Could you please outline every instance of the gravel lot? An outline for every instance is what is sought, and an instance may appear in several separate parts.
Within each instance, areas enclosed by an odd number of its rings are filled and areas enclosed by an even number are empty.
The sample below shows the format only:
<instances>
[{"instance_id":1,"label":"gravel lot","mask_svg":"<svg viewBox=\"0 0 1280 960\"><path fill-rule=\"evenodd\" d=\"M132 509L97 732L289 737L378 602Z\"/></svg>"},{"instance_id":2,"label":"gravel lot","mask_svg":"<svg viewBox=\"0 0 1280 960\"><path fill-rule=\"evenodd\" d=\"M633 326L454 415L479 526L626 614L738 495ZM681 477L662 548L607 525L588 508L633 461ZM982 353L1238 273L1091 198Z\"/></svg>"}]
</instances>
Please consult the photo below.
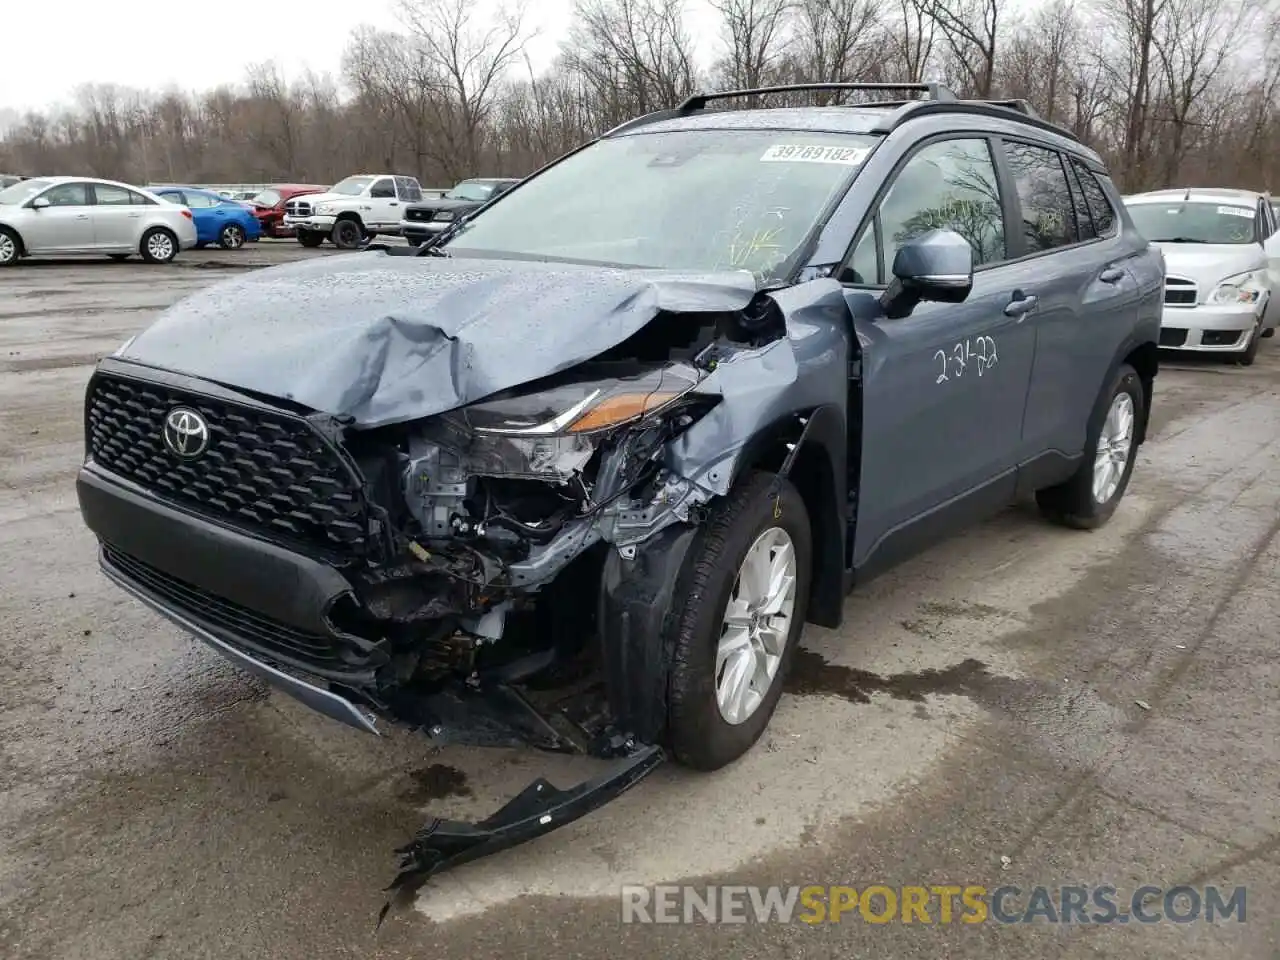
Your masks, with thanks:
<instances>
[{"instance_id":1,"label":"gravel lot","mask_svg":"<svg viewBox=\"0 0 1280 960\"><path fill-rule=\"evenodd\" d=\"M1280 774L1277 574L1280 570L1280 339L1266 341L1254 368L1170 362L1158 377L1153 429L1124 504L1109 527L1090 535L1054 529L1019 507L910 563L853 596L843 631L807 630L804 656L765 742L733 768L705 777L666 767L604 811L539 841L443 876L375 933L372 927L394 867L393 850L431 813L482 816L541 773L563 786L594 771L593 763L515 752L440 751L407 734L373 739L320 718L241 675L122 594L97 573L92 539L79 520L72 480L82 453L82 392L92 364L172 302L225 276L224 269L316 255L286 243L187 254L167 268L94 261L25 264L0 273L0 683L0 956L13 959L269 958L710 956L1280 958ZM1247 884L1246 924L1085 927L917 926L620 926L618 886L688 880L719 883L980 884Z\"/></svg>"}]
</instances>

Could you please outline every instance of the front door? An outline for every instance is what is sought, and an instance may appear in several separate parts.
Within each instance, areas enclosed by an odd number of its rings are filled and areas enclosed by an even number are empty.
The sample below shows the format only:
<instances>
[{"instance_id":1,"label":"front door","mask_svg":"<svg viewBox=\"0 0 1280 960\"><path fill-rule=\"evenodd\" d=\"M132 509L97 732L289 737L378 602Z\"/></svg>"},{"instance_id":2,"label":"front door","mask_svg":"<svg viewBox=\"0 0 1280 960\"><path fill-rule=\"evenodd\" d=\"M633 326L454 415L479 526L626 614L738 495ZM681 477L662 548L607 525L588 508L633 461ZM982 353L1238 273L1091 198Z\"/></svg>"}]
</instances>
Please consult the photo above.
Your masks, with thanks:
<instances>
[{"instance_id":1,"label":"front door","mask_svg":"<svg viewBox=\"0 0 1280 960\"><path fill-rule=\"evenodd\" d=\"M68 182L51 187L39 196L50 204L41 208L32 208L33 215L23 229L24 242L30 254L41 254L64 252L88 251L95 249L94 230L91 215L91 197L86 182Z\"/></svg>"},{"instance_id":2,"label":"front door","mask_svg":"<svg viewBox=\"0 0 1280 960\"><path fill-rule=\"evenodd\" d=\"M977 137L934 140L917 149L896 174L842 275L853 315L865 319L889 276L896 251L907 240L938 228L952 229L969 240L974 252L975 271L972 292L962 304L920 303L908 317L858 324L862 349L862 462L853 560L858 566L890 537L973 494L985 493L993 503L1012 495L1021 429L1036 340L1028 320L1037 303L1020 285L1023 271L1008 262L1004 208L989 140Z\"/></svg>"},{"instance_id":3,"label":"front door","mask_svg":"<svg viewBox=\"0 0 1280 960\"><path fill-rule=\"evenodd\" d=\"M370 211L366 221L367 225L376 229L399 225L401 205L398 200L395 183L391 177L377 179L370 189Z\"/></svg>"}]
</instances>

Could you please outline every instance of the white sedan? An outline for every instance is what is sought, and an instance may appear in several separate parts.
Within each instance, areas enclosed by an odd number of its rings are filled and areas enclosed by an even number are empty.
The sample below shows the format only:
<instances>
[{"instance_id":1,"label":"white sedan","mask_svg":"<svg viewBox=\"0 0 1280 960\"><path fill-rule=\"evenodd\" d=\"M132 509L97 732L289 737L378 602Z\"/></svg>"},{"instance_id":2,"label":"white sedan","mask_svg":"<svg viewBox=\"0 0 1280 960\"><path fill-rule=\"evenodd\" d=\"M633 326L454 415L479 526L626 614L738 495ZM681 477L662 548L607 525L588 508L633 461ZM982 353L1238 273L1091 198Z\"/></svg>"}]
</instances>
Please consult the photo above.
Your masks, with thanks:
<instances>
[{"instance_id":1,"label":"white sedan","mask_svg":"<svg viewBox=\"0 0 1280 960\"><path fill-rule=\"evenodd\" d=\"M1166 265L1165 295L1159 344L1162 348L1223 354L1244 365L1253 363L1261 339L1272 336L1280 318L1280 306L1270 302L1280 289L1280 227L1268 196L1254 191L1220 188L1182 188L1156 191L1124 197L1128 213L1138 230L1163 252Z\"/></svg>"},{"instance_id":2,"label":"white sedan","mask_svg":"<svg viewBox=\"0 0 1280 960\"><path fill-rule=\"evenodd\" d=\"M121 260L135 254L150 263L168 263L181 251L195 246L198 237L190 209L167 202L142 188L103 179L68 177L39 177L19 182L0 191L0 267L13 265L23 256L50 256L100 253Z\"/></svg>"}]
</instances>

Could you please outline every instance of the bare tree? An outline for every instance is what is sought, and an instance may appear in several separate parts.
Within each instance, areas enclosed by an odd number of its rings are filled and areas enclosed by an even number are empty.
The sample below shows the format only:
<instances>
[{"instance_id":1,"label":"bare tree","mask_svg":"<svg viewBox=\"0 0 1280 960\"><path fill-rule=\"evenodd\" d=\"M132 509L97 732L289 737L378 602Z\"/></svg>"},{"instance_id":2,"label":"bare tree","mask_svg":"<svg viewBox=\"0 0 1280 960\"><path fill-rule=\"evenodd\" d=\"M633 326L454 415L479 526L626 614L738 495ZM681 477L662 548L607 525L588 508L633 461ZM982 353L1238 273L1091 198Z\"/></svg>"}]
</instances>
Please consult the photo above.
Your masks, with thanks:
<instances>
[{"instance_id":1,"label":"bare tree","mask_svg":"<svg viewBox=\"0 0 1280 960\"><path fill-rule=\"evenodd\" d=\"M1163 154L1163 185L1173 185L1185 156L1190 128L1198 122L1194 114L1201 101L1221 72L1243 25L1254 15L1251 6L1231 0L1169 0L1165 15L1157 26L1154 43L1166 93L1166 115L1161 118L1169 127L1169 143Z\"/></svg>"},{"instance_id":2,"label":"bare tree","mask_svg":"<svg viewBox=\"0 0 1280 960\"><path fill-rule=\"evenodd\" d=\"M777 79L777 71L789 40L787 33L789 16L793 5L792 0L708 0L709 5L720 15L728 50L715 69L724 86L737 89L762 87ZM755 107L754 98L747 98L743 106Z\"/></svg>"},{"instance_id":3,"label":"bare tree","mask_svg":"<svg viewBox=\"0 0 1280 960\"><path fill-rule=\"evenodd\" d=\"M600 124L607 127L633 116L672 106L693 92L697 74L691 40L684 27L681 0L578 0L575 10L575 24L563 49L564 64L582 75L596 105Z\"/></svg>"},{"instance_id":4,"label":"bare tree","mask_svg":"<svg viewBox=\"0 0 1280 960\"><path fill-rule=\"evenodd\" d=\"M459 177L480 164L484 134L505 73L518 62L531 33L526 27L523 0L493 12L486 26L477 26L477 7L473 0L400 0L400 9L419 53L438 70L439 111L436 118L450 153L438 157L446 167L453 167Z\"/></svg>"},{"instance_id":5,"label":"bare tree","mask_svg":"<svg viewBox=\"0 0 1280 960\"><path fill-rule=\"evenodd\" d=\"M797 0L793 11L794 29L790 47L791 74L800 82L851 82L868 79L877 74L880 61L883 57L883 37L878 29L885 16L884 0ZM816 102L825 103L835 98L819 94Z\"/></svg>"},{"instance_id":6,"label":"bare tree","mask_svg":"<svg viewBox=\"0 0 1280 960\"><path fill-rule=\"evenodd\" d=\"M954 66L963 78L965 91L980 99L992 98L995 81L997 50L1003 10L1003 0L918 0L921 9L933 22L941 34L954 62Z\"/></svg>"}]
</instances>

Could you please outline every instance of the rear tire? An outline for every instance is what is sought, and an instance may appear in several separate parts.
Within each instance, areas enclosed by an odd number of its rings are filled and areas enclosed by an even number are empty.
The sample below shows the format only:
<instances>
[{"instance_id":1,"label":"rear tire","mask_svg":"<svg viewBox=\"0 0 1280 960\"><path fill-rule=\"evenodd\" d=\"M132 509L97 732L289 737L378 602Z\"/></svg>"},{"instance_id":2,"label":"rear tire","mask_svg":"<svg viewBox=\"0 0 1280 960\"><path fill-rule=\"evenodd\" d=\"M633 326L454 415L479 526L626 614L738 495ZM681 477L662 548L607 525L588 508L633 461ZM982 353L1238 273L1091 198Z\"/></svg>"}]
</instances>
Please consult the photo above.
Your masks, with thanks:
<instances>
[{"instance_id":1,"label":"rear tire","mask_svg":"<svg viewBox=\"0 0 1280 960\"><path fill-rule=\"evenodd\" d=\"M324 234L318 232L299 230L297 233L297 239L300 245L307 248L316 248L321 246L325 239Z\"/></svg>"},{"instance_id":2,"label":"rear tire","mask_svg":"<svg viewBox=\"0 0 1280 960\"><path fill-rule=\"evenodd\" d=\"M763 734L774 712L804 626L812 565L812 533L805 503L791 483L770 473L751 472L715 507L691 553L687 582L680 584L670 614L673 658L668 680L669 699L666 740L678 762L705 772L723 767L745 754ZM773 592L773 608L767 601L770 590L751 590L752 579L741 574L748 553L771 566L759 582L785 580L785 558L789 548L792 559L788 616L768 615L770 608L787 609L786 590ZM771 677L745 669L752 679L741 686L747 697L736 702L750 708L734 715L731 682L736 657L747 656L741 663L759 665L765 649L778 656L778 639L783 643ZM731 599L734 604L738 627L727 622ZM727 647L736 636L740 641L731 653Z\"/></svg>"},{"instance_id":3,"label":"rear tire","mask_svg":"<svg viewBox=\"0 0 1280 960\"><path fill-rule=\"evenodd\" d=\"M21 241L17 233L8 228L0 227L0 267L15 266L22 254L22 248Z\"/></svg>"},{"instance_id":4,"label":"rear tire","mask_svg":"<svg viewBox=\"0 0 1280 960\"><path fill-rule=\"evenodd\" d=\"M157 227L149 229L143 236L140 243L140 254L146 262L154 264L165 264L170 262L176 257L179 247L177 238L173 233L164 228Z\"/></svg>"},{"instance_id":5,"label":"rear tire","mask_svg":"<svg viewBox=\"0 0 1280 960\"><path fill-rule=\"evenodd\" d=\"M1131 366L1122 363L1111 380L1101 418L1090 427L1084 456L1075 474L1062 484L1037 491L1036 498L1041 512L1051 521L1077 529L1097 529L1109 520L1126 491L1136 459L1138 428L1144 417L1144 394L1139 376ZM1106 464L1119 467L1118 475L1109 472L1105 479L1099 476ZM1124 457L1123 463L1116 463L1122 453ZM1124 421L1128 420L1126 432Z\"/></svg>"},{"instance_id":6,"label":"rear tire","mask_svg":"<svg viewBox=\"0 0 1280 960\"><path fill-rule=\"evenodd\" d=\"M351 219L337 221L332 229L330 239L336 247L346 250L352 250L359 247L364 237L364 231L361 224L357 220Z\"/></svg>"},{"instance_id":7,"label":"rear tire","mask_svg":"<svg viewBox=\"0 0 1280 960\"><path fill-rule=\"evenodd\" d=\"M246 241L245 230L238 224L227 224L220 230L218 242L220 247L227 250L233 250L242 248Z\"/></svg>"}]
</instances>

